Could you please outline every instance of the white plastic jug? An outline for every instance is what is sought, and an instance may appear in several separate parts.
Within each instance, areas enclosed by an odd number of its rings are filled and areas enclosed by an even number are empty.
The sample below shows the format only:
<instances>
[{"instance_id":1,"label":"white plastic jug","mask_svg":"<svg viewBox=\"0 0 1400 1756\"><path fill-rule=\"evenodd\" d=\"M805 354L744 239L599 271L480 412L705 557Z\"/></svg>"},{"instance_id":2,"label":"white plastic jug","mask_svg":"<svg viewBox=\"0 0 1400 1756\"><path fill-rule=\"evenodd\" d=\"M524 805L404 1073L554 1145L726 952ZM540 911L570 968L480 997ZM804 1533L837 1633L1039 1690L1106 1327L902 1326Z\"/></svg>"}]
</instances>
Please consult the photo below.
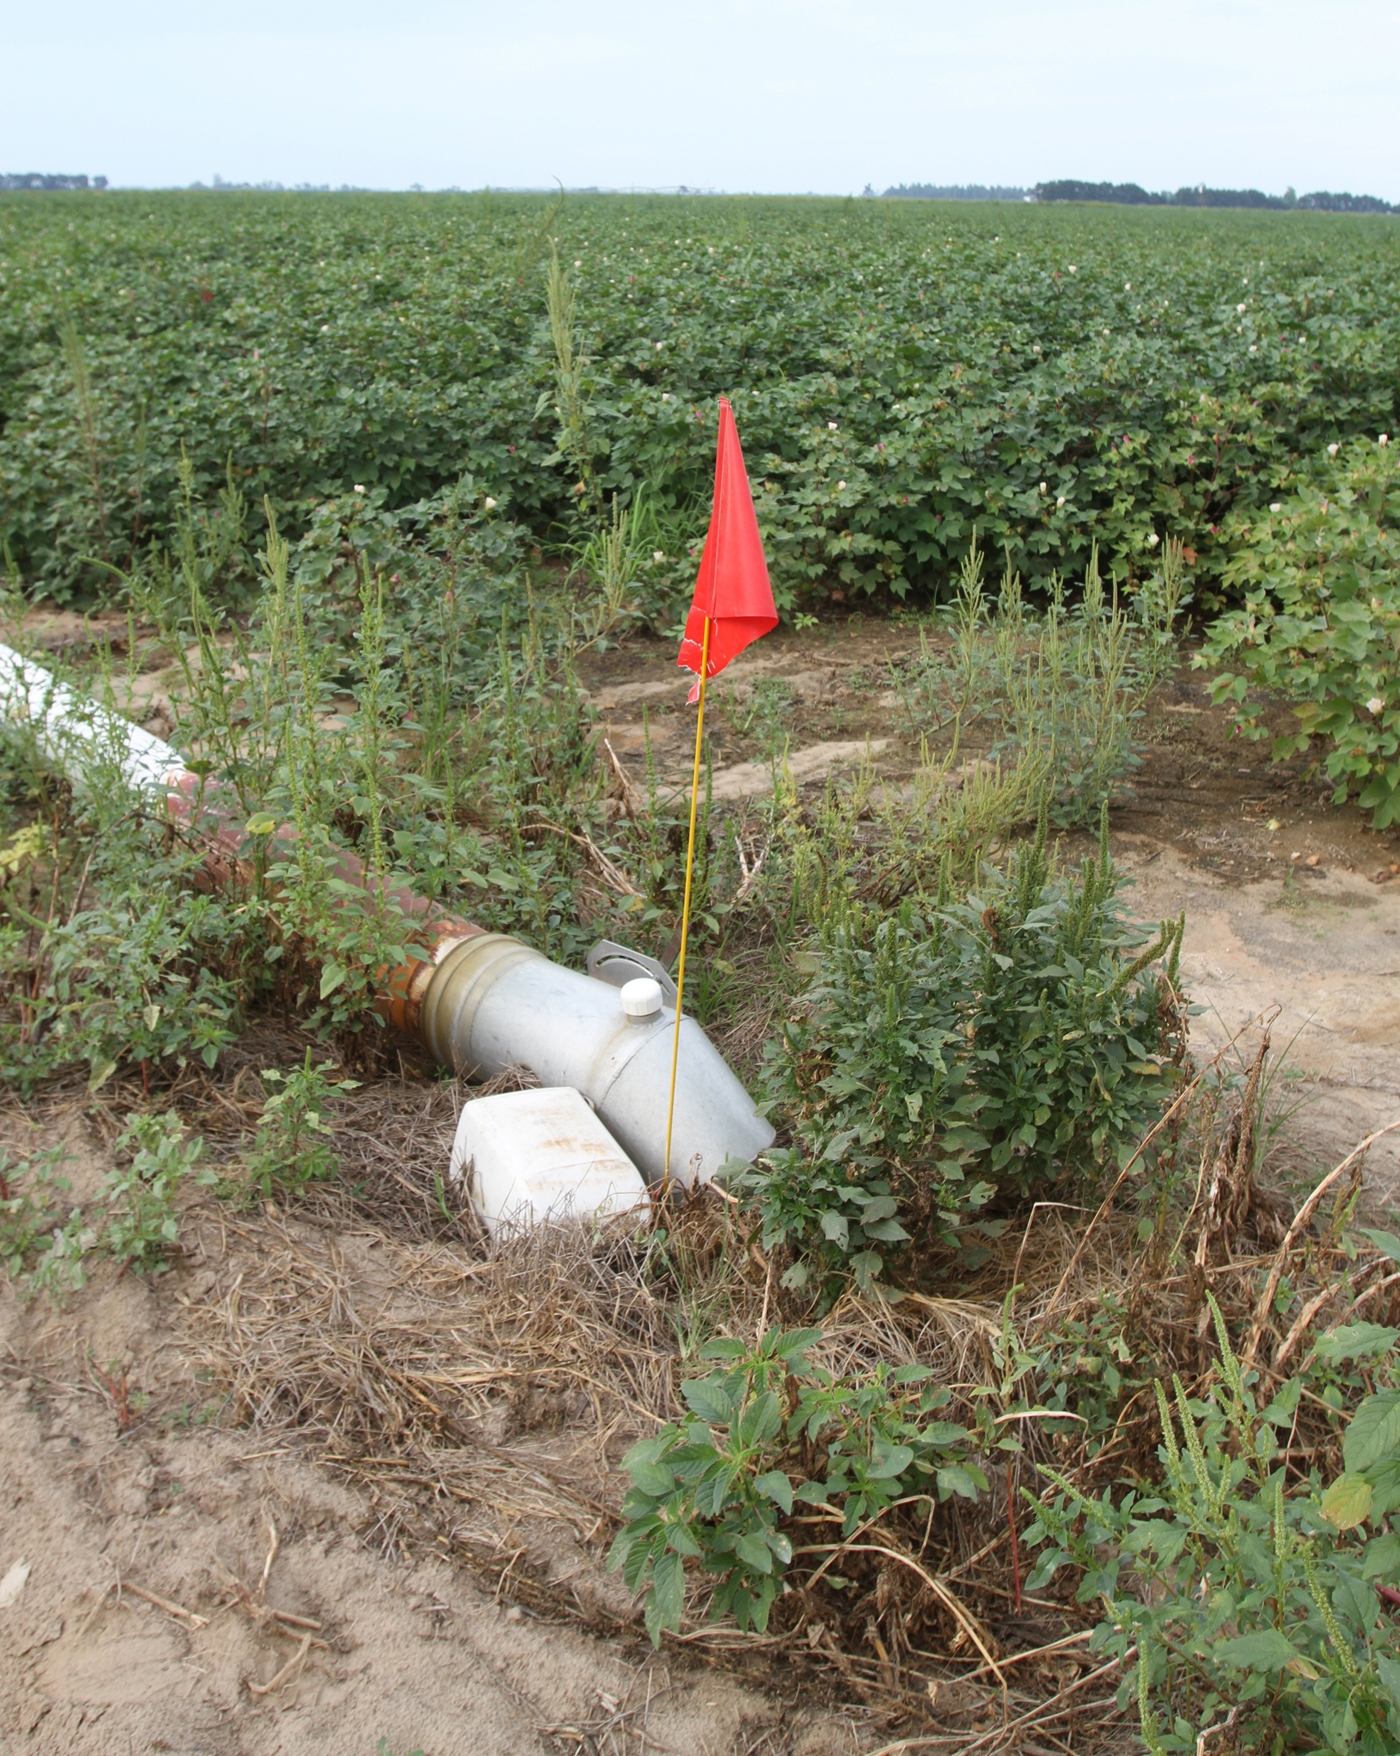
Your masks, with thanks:
<instances>
[{"instance_id":1,"label":"white plastic jug","mask_svg":"<svg viewBox=\"0 0 1400 1756\"><path fill-rule=\"evenodd\" d=\"M497 1094L468 1102L461 1111L448 1172L452 1182L466 1185L470 1200L492 1235L554 1221L599 1218L635 1211L641 1219L650 1205L645 1180L577 1090L570 1087L551 1087Z\"/></svg>"}]
</instances>

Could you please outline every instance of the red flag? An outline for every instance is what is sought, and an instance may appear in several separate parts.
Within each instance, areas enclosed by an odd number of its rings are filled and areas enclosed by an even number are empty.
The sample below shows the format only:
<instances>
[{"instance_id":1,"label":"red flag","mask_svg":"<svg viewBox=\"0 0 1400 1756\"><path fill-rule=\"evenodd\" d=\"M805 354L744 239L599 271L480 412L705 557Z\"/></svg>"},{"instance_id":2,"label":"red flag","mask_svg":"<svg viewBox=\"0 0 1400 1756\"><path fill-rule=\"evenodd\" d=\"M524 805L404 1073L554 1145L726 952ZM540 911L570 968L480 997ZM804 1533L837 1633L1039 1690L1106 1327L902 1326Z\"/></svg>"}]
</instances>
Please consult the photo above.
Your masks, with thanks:
<instances>
[{"instance_id":1,"label":"red flag","mask_svg":"<svg viewBox=\"0 0 1400 1756\"><path fill-rule=\"evenodd\" d=\"M693 598L678 658L678 666L700 673L706 617L710 623L706 676L715 676L746 647L779 623L731 404L721 397L713 509ZM698 682L689 699L697 699Z\"/></svg>"}]
</instances>

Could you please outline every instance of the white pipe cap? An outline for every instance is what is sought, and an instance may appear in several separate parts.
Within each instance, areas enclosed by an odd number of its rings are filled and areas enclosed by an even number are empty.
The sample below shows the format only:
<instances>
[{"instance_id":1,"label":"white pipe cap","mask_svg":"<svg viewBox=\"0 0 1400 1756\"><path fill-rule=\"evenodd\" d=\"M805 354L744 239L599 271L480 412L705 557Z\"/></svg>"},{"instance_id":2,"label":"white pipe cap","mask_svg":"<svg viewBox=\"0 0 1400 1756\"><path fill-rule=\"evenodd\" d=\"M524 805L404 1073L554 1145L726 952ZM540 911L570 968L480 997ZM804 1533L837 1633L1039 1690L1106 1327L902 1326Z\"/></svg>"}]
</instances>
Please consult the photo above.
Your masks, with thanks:
<instances>
[{"instance_id":1,"label":"white pipe cap","mask_svg":"<svg viewBox=\"0 0 1400 1756\"><path fill-rule=\"evenodd\" d=\"M621 1002L624 1013L630 1018L643 1019L652 1017L661 1011L663 999L662 987L653 977L640 977L632 980L623 985L620 991Z\"/></svg>"}]
</instances>

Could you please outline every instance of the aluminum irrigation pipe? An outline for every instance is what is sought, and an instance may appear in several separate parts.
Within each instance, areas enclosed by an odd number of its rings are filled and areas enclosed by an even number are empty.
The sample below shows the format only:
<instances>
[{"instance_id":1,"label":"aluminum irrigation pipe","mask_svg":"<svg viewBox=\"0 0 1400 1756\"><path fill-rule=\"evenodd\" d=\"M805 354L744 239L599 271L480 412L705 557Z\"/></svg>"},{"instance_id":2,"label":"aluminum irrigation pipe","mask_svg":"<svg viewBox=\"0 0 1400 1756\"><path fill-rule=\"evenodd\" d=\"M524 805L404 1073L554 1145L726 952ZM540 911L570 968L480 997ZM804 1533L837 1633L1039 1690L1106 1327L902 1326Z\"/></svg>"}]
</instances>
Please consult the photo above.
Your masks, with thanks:
<instances>
[{"instance_id":1,"label":"aluminum irrigation pipe","mask_svg":"<svg viewBox=\"0 0 1400 1756\"><path fill-rule=\"evenodd\" d=\"M676 1012L663 1003L640 1018L624 1010L617 987L556 964L520 941L441 913L405 884L385 892L415 924L412 957L385 973L374 1004L381 1017L421 1043L437 1060L473 1077L489 1077L513 1065L528 1067L548 1086L573 1086L587 1098L618 1142L648 1180L707 1181L727 1159L748 1160L773 1142L774 1132L694 1018L683 1017L671 1161L666 1162L668 1075ZM0 716L30 727L42 755L80 787L105 771L160 801L167 815L207 845L206 870L217 887L248 871L242 814L219 804L219 794L173 747L54 677L43 667L0 644ZM367 881L364 865L344 851L337 875L362 889ZM282 826L276 838L294 840L294 828Z\"/></svg>"}]
</instances>

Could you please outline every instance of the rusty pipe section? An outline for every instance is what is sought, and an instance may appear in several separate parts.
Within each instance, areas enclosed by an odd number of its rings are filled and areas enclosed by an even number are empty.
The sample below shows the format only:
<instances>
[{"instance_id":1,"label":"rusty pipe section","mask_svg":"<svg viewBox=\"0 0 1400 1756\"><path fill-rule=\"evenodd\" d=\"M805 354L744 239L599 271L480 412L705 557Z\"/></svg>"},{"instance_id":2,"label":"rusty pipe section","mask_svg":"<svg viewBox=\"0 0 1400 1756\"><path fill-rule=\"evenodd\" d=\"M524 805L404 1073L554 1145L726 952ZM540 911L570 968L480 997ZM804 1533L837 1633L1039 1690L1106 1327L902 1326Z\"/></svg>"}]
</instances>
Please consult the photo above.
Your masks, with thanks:
<instances>
[{"instance_id":1,"label":"rusty pipe section","mask_svg":"<svg viewBox=\"0 0 1400 1756\"><path fill-rule=\"evenodd\" d=\"M385 886L385 893L413 923L411 957L383 974L374 1004L381 1017L421 1043L438 1061L472 1077L489 1076L513 1065L529 1067L546 1086L572 1086L587 1098L622 1147L651 1182L667 1177L685 1185L709 1179L728 1160L748 1161L772 1142L774 1131L696 1021L683 1016L671 1162L666 1163L665 1140L674 1008L659 1007L642 1018L628 1012L613 985L558 965L519 941L445 914L406 885ZM205 847L205 872L213 888L253 879L245 825L224 789L193 773L175 748L59 681L45 669L0 644L0 715L29 729L41 753L79 786L100 786L104 776L161 798L168 818ZM375 881L353 852L341 852L335 875L363 891ZM281 825L274 839L295 840L293 825Z\"/></svg>"}]
</instances>

